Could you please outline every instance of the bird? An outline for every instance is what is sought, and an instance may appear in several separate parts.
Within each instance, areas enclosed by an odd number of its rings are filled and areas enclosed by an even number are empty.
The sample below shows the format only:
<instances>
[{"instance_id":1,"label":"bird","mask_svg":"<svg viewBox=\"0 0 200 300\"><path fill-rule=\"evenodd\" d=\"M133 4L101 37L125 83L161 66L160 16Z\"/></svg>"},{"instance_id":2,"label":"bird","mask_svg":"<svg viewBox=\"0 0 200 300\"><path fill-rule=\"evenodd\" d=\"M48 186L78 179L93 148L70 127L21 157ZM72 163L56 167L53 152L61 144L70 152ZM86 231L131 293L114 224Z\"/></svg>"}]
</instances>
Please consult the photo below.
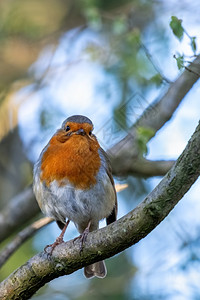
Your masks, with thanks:
<instances>
[{"instance_id":1,"label":"bird","mask_svg":"<svg viewBox=\"0 0 200 300\"><path fill-rule=\"evenodd\" d=\"M33 190L37 201L41 210L45 215L54 219L59 227L62 231L60 235L52 245L47 245L52 247L52 251L59 244L63 242L64 235L70 221L74 223L80 234L81 242L81 249L85 243L88 233L98 229L100 220L106 219L107 226L117 220L117 198L110 162L108 156L99 143L93 132L94 126L92 122L88 117L81 115L74 115L67 118L62 124L61 128L57 130L42 151L34 166L33 175ZM84 267L84 274L87 279L93 277L104 278L108 272L104 261L100 261Z\"/></svg>"}]
</instances>

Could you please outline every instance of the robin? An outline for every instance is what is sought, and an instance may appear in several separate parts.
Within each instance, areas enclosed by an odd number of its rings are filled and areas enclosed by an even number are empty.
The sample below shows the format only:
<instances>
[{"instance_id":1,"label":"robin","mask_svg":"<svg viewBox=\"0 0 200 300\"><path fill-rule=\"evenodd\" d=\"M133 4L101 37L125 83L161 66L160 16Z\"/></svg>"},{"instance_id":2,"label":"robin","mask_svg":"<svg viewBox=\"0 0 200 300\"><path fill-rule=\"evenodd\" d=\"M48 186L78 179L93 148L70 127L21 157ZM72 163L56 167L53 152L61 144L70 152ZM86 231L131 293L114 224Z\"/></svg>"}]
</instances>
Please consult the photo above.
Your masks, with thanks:
<instances>
[{"instance_id":1,"label":"robin","mask_svg":"<svg viewBox=\"0 0 200 300\"><path fill-rule=\"evenodd\" d=\"M38 203L43 213L48 216L54 218L62 231L60 235L51 246L53 251L55 246L63 242L63 236L70 221L74 222L80 234L82 243L84 243L88 233L98 229L100 220L106 218L107 225L115 221L117 212L117 199L110 165L108 157L104 150L100 147L96 137L93 133L93 122L88 118L81 115L73 115L64 121L61 128L55 133L41 153L39 158L34 167L34 172L33 189ZM84 275L88 278L96 277L105 278L107 271L104 261L100 261L84 268Z\"/></svg>"}]
</instances>

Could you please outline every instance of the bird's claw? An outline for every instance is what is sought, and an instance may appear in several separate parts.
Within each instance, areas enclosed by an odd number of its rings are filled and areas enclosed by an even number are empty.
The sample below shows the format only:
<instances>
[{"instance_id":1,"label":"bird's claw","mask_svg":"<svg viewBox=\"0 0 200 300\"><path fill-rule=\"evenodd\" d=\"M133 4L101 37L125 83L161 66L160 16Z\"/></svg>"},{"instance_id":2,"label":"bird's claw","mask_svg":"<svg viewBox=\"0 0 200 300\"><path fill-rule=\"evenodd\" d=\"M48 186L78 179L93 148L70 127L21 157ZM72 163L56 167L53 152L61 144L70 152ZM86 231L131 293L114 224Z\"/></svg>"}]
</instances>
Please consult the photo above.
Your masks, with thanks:
<instances>
[{"instance_id":1,"label":"bird's claw","mask_svg":"<svg viewBox=\"0 0 200 300\"><path fill-rule=\"evenodd\" d=\"M80 239L80 253L82 252L84 247L84 243L86 242L89 231L89 228L86 228L82 234L81 234L77 237L73 239L73 243L78 239Z\"/></svg>"},{"instance_id":2,"label":"bird's claw","mask_svg":"<svg viewBox=\"0 0 200 300\"><path fill-rule=\"evenodd\" d=\"M58 245L64 242L63 238L59 236L53 244L50 244L45 247L44 250L48 257L49 259L52 255L53 251L57 245ZM49 248L51 248L49 252L47 249Z\"/></svg>"}]
</instances>

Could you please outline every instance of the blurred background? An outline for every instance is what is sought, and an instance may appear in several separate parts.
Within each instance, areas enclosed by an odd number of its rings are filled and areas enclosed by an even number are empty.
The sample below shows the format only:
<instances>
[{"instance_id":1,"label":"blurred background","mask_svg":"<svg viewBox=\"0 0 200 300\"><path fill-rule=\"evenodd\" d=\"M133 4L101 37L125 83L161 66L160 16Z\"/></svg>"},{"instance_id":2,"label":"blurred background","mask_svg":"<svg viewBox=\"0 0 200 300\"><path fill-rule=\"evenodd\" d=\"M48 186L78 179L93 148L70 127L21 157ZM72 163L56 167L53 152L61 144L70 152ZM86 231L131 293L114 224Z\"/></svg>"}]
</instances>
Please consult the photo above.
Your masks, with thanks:
<instances>
[{"instance_id":1,"label":"blurred background","mask_svg":"<svg viewBox=\"0 0 200 300\"><path fill-rule=\"evenodd\" d=\"M179 41L173 34L169 25L172 15L183 20L183 25L189 35L197 37L197 53L199 49L198 35L200 31L199 17L200 13L199 2L186 0L179 2L172 0L167 1L123 0L42 0L17 0L13 1L3 0L0 3L0 193L0 209L32 183L32 167L42 149L65 118L73 114L87 115L93 121L97 135L102 146L107 150L124 136L128 128L153 101L165 93L170 85L180 73L173 55L185 54L190 61L193 54L190 38L186 35ZM44 286L32 299L42 300L47 299L59 300L68 299L195 299L200 299L200 222L199 218L200 204L199 198L200 192L198 180L186 195L164 221L150 234L136 245L116 256L107 260L108 276L103 280L96 279L86 280L80 270L71 275L59 278ZM198 123L200 112L199 98L200 84L198 81L182 102L172 119L164 126L148 144L147 159L175 159L179 156ZM0 271L0 280L6 278L10 273L36 253L43 250L46 245L53 242L60 232L56 224L52 223L40 231L23 245L9 260ZM118 194L119 208L119 218L130 211L157 185L161 178L142 179L130 176L126 178L115 178L116 182L128 183L128 188ZM78 235L75 227L71 225L65 236L65 241ZM12 236L1 244L1 248L14 237L14 231ZM27 225L43 215L39 214L29 221ZM123 106L123 114L119 113Z\"/></svg>"}]
</instances>

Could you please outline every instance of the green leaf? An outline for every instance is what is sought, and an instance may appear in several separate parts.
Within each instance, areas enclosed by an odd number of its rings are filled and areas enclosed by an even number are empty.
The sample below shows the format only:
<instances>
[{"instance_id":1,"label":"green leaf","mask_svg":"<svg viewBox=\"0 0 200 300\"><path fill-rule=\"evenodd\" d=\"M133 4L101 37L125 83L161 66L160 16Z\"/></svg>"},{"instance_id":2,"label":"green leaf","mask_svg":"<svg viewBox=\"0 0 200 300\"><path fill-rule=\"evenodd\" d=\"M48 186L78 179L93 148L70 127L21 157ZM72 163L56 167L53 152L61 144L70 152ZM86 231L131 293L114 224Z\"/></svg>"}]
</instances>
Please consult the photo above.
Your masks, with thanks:
<instances>
[{"instance_id":1,"label":"green leaf","mask_svg":"<svg viewBox=\"0 0 200 300\"><path fill-rule=\"evenodd\" d=\"M182 20L177 18L176 16L172 16L171 19L170 26L175 36L181 41L183 37L184 32L184 28L182 26Z\"/></svg>"},{"instance_id":2,"label":"green leaf","mask_svg":"<svg viewBox=\"0 0 200 300\"><path fill-rule=\"evenodd\" d=\"M162 84L163 80L163 79L159 73L155 74L155 75L151 77L149 81L153 84L154 84L158 87Z\"/></svg>"},{"instance_id":3,"label":"green leaf","mask_svg":"<svg viewBox=\"0 0 200 300\"><path fill-rule=\"evenodd\" d=\"M138 146L142 154L146 155L148 151L147 147L147 143L150 139L151 138L155 135L155 131L153 129L146 127L141 127L141 126L137 128L137 138Z\"/></svg>"},{"instance_id":4,"label":"green leaf","mask_svg":"<svg viewBox=\"0 0 200 300\"><path fill-rule=\"evenodd\" d=\"M184 67L184 55L180 55L178 52L178 56L174 55L174 57L176 60L178 69L180 70L181 69Z\"/></svg>"},{"instance_id":5,"label":"green leaf","mask_svg":"<svg viewBox=\"0 0 200 300\"><path fill-rule=\"evenodd\" d=\"M196 48L197 50L196 43L196 37L191 37L191 47L194 53L195 55L196 53Z\"/></svg>"}]
</instances>

